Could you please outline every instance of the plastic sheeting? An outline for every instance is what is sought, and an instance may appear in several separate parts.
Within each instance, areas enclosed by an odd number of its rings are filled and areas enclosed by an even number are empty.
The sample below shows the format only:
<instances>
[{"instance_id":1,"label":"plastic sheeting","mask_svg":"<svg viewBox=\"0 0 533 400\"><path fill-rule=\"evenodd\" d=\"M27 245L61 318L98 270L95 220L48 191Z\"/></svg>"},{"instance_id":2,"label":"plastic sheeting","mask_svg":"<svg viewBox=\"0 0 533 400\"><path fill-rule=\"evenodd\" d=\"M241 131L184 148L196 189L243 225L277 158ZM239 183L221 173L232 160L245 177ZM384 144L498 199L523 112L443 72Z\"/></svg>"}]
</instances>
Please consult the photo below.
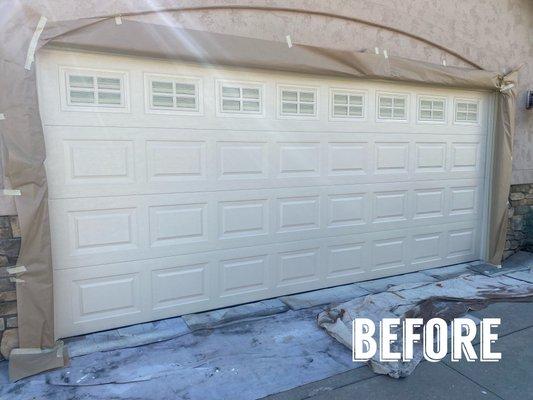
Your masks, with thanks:
<instances>
[{"instance_id":1,"label":"plastic sheeting","mask_svg":"<svg viewBox=\"0 0 533 400\"><path fill-rule=\"evenodd\" d=\"M4 40L0 55L0 85L2 92L13 95L0 97L0 110L6 117L0 124L3 135L4 155L4 171L13 188L21 190L22 196L16 198L16 207L21 223L22 245L18 263L26 266L27 271L21 274L17 287L19 342L22 348L54 349L53 283L48 212L46 175L44 167L45 150L38 104L35 71L31 66L35 51L49 42L64 46L88 48L94 50L119 52L153 57L172 58L199 63L279 70L313 74L337 75L346 77L400 81L431 85L492 90L498 94L495 128L494 164L492 185L489 253L488 261L499 265L503 253L506 225L506 199L509 191L516 90L516 73L505 77L486 71L441 66L399 58L297 45L290 48L284 43L179 29L174 26L173 18L165 18L165 11L123 16L121 25L117 25L114 18L91 18L105 13L104 2L83 19L46 24L38 41L31 39L39 36L44 21L32 9L18 2L3 2L0 7L0 36L10 40ZM17 357L11 357L13 380L35 372L12 365L20 362ZM47 355L58 355L47 364L51 368L59 366L57 358L65 358L65 354L47 351ZM42 369L46 369L47 362L41 362ZM509 88L500 93L502 87Z\"/></svg>"}]
</instances>

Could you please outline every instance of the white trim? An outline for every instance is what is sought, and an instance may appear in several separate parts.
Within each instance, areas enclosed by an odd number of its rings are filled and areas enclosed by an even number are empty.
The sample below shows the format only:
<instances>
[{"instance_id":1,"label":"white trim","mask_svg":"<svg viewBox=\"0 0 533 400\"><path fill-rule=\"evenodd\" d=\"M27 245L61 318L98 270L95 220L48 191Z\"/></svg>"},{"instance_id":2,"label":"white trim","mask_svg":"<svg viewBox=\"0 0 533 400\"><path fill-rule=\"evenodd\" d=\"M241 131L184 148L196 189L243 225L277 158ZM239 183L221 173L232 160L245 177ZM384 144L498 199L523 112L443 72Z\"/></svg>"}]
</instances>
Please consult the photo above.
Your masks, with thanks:
<instances>
[{"instance_id":1,"label":"white trim","mask_svg":"<svg viewBox=\"0 0 533 400\"><path fill-rule=\"evenodd\" d=\"M129 73L126 71L86 68L81 68L64 66L60 66L59 69L60 94L62 111L78 111L101 112L107 112L130 113L129 85ZM121 98L121 104L116 106L112 105L101 105L96 103L92 104L73 104L70 102L68 80L69 75L84 75L89 76L95 79L94 83L96 86L96 80L98 77L111 78L116 78L120 79L121 89L120 88Z\"/></svg>"},{"instance_id":2,"label":"white trim","mask_svg":"<svg viewBox=\"0 0 533 400\"><path fill-rule=\"evenodd\" d=\"M460 125L480 125L481 117L481 102L479 98L474 98L454 97L453 116L453 123ZM475 122L467 121L457 121L457 109L458 103L462 103L460 102L470 104L477 104L477 109L476 120Z\"/></svg>"},{"instance_id":3,"label":"white trim","mask_svg":"<svg viewBox=\"0 0 533 400\"><path fill-rule=\"evenodd\" d=\"M410 94L403 92L390 92L376 91L375 104L375 114L376 122L382 122L389 123L387 122L396 123L408 123L410 118L409 119L410 105ZM405 118L401 119L397 118L381 118L379 108L380 110L380 97L399 98L403 98L405 101Z\"/></svg>"},{"instance_id":4,"label":"white trim","mask_svg":"<svg viewBox=\"0 0 533 400\"><path fill-rule=\"evenodd\" d=\"M446 124L448 116L448 104L447 97L443 96L426 95L422 94L421 95L417 95L416 100L416 107L417 113L416 122L422 124ZM437 101L444 101L443 108L443 120L437 120L431 119L427 120L421 119L421 109L420 105L422 100Z\"/></svg>"},{"instance_id":5,"label":"white trim","mask_svg":"<svg viewBox=\"0 0 533 400\"><path fill-rule=\"evenodd\" d=\"M216 112L216 117L234 117L257 118L261 118L265 117L265 98L266 86L264 82L248 81L242 81L223 79L215 79L215 90ZM222 102L223 98L222 93L222 88L226 83L228 86L232 85L240 88L240 90L249 88L252 89L259 89L259 112L241 110L237 111L222 111ZM241 96L237 101L243 102L243 98Z\"/></svg>"},{"instance_id":6,"label":"white trim","mask_svg":"<svg viewBox=\"0 0 533 400\"><path fill-rule=\"evenodd\" d=\"M281 84L279 83L276 85L277 89L276 114L278 119L291 119L314 120L319 120L319 95L320 91L318 86L297 85L287 84ZM314 92L314 114L283 114L282 111L282 98L281 98L283 90L289 90L299 92ZM299 101L296 102L299 104Z\"/></svg>"},{"instance_id":7,"label":"white trim","mask_svg":"<svg viewBox=\"0 0 533 400\"><path fill-rule=\"evenodd\" d=\"M329 96L328 100L329 108L328 116L330 121L366 121L367 117L368 99L368 91L362 90L355 90L344 88L334 87L330 87L328 96ZM347 115L346 117L334 115L334 94L342 94L358 96L362 96L362 116L358 117Z\"/></svg>"},{"instance_id":8,"label":"white trim","mask_svg":"<svg viewBox=\"0 0 533 400\"><path fill-rule=\"evenodd\" d=\"M195 76L189 76L143 72L145 113L148 114L184 115L204 115L203 79ZM174 107L159 107L153 106L152 97L151 83L153 80L163 82L176 82L195 85L196 95L196 109L181 109Z\"/></svg>"}]
</instances>

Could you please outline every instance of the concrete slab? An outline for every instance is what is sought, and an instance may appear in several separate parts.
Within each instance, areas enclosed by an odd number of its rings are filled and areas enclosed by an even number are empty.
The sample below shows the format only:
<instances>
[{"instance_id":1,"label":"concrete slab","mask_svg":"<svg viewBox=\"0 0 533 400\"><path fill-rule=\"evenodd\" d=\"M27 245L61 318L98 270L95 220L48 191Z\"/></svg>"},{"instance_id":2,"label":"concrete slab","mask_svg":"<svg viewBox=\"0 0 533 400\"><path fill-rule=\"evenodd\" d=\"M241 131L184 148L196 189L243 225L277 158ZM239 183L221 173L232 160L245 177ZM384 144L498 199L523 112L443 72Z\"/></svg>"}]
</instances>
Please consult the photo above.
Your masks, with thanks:
<instances>
[{"instance_id":1,"label":"concrete slab","mask_svg":"<svg viewBox=\"0 0 533 400\"><path fill-rule=\"evenodd\" d=\"M477 265L473 265L468 268L475 272L488 276L497 276L513 272L518 271L524 270L529 268L533 268L533 253L528 252L524 251L519 251L507 259L503 262L501 268L497 268L490 264L484 263Z\"/></svg>"},{"instance_id":2,"label":"concrete slab","mask_svg":"<svg viewBox=\"0 0 533 400\"><path fill-rule=\"evenodd\" d=\"M280 297L279 299L293 310L296 310L329 304L337 304L351 300L355 298L367 295L369 292L355 284L348 285L345 285L298 294Z\"/></svg>"},{"instance_id":3,"label":"concrete slab","mask_svg":"<svg viewBox=\"0 0 533 400\"><path fill-rule=\"evenodd\" d=\"M502 398L509 399L521 399L530 398L533 391L533 381L531 378L531 361L533 358L533 328L529 328L524 330L513 333L499 339L494 346L494 351L498 351L502 353L502 358L499 362L489 363L483 363L477 362L471 363L464 361L453 363L448 360L444 362L451 368L452 368L468 378L489 389L489 390ZM479 348L477 345L476 350L479 354Z\"/></svg>"},{"instance_id":4,"label":"concrete slab","mask_svg":"<svg viewBox=\"0 0 533 400\"><path fill-rule=\"evenodd\" d=\"M423 362L412 375L404 379L394 379L381 375L352 384L315 396L312 400L345 400L364 399L383 400L396 399L425 400L429 399L436 400L464 399L475 400L495 400L499 398L488 390L449 368L441 363L435 363Z\"/></svg>"},{"instance_id":5,"label":"concrete slab","mask_svg":"<svg viewBox=\"0 0 533 400\"><path fill-rule=\"evenodd\" d=\"M464 264L459 264L448 266L430 269L422 271L421 272L434 278L438 280L443 280L453 278L465 274L470 274L474 273L468 267L471 265L468 263L462 263Z\"/></svg>"},{"instance_id":6,"label":"concrete slab","mask_svg":"<svg viewBox=\"0 0 533 400\"><path fill-rule=\"evenodd\" d=\"M358 282L357 285L368 291L372 293L377 293L388 290L390 287L408 284L425 283L438 281L436 279L428 275L424 274L420 272L416 272L412 273L373 280L361 282Z\"/></svg>"},{"instance_id":7,"label":"concrete slab","mask_svg":"<svg viewBox=\"0 0 533 400\"><path fill-rule=\"evenodd\" d=\"M504 303L495 303L480 311L472 311L471 314L481 319L484 318L501 318L501 326L495 331L501 336L507 335L514 332L528 328L533 326L533 303L508 302Z\"/></svg>"},{"instance_id":8,"label":"concrete slab","mask_svg":"<svg viewBox=\"0 0 533 400\"><path fill-rule=\"evenodd\" d=\"M160 342L181 336L191 332L181 317L177 317L164 320L141 324L133 325L128 327L65 339L65 343L67 344L70 356L75 357L86 355L95 352L108 351L140 346Z\"/></svg>"},{"instance_id":9,"label":"concrete slab","mask_svg":"<svg viewBox=\"0 0 533 400\"><path fill-rule=\"evenodd\" d=\"M533 270L529 269L531 270L519 271L506 274L506 276L523 281L530 283L533 283Z\"/></svg>"},{"instance_id":10,"label":"concrete slab","mask_svg":"<svg viewBox=\"0 0 533 400\"><path fill-rule=\"evenodd\" d=\"M200 313L183 315L182 317L191 330L203 329L207 329L237 321L251 318L255 318L273 315L287 311L290 308L279 299L271 299L252 303L251 303Z\"/></svg>"}]
</instances>

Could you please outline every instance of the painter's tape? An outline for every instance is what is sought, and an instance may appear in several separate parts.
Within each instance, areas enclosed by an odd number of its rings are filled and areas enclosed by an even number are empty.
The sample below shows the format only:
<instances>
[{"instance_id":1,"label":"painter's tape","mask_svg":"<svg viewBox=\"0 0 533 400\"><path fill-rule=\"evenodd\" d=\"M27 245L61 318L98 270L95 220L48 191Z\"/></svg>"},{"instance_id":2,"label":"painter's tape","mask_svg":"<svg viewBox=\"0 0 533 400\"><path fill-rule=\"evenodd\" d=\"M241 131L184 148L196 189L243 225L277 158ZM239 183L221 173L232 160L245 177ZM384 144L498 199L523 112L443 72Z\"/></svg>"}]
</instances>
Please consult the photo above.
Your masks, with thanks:
<instances>
[{"instance_id":1,"label":"painter's tape","mask_svg":"<svg viewBox=\"0 0 533 400\"><path fill-rule=\"evenodd\" d=\"M388 59L388 53L386 49L384 49L383 52L384 58L387 59Z\"/></svg>"},{"instance_id":2,"label":"painter's tape","mask_svg":"<svg viewBox=\"0 0 533 400\"><path fill-rule=\"evenodd\" d=\"M292 48L293 44L292 43L291 37L290 35L286 35L286 39L288 47L291 48Z\"/></svg>"},{"instance_id":3,"label":"painter's tape","mask_svg":"<svg viewBox=\"0 0 533 400\"><path fill-rule=\"evenodd\" d=\"M375 49L375 54L377 55L381 54L380 53L379 47L375 47L374 51Z\"/></svg>"},{"instance_id":4,"label":"painter's tape","mask_svg":"<svg viewBox=\"0 0 533 400\"><path fill-rule=\"evenodd\" d=\"M37 25L36 30L35 30L28 49L27 54L25 65L25 69L30 70L32 65L39 38L43 31L47 21L47 17L41 16Z\"/></svg>"},{"instance_id":5,"label":"painter's tape","mask_svg":"<svg viewBox=\"0 0 533 400\"><path fill-rule=\"evenodd\" d=\"M26 267L22 265L21 266L17 266L11 267L6 268L9 275L13 275L22 273L27 271Z\"/></svg>"},{"instance_id":6,"label":"painter's tape","mask_svg":"<svg viewBox=\"0 0 533 400\"><path fill-rule=\"evenodd\" d=\"M13 283L24 283L25 281L23 279L11 277L10 280Z\"/></svg>"},{"instance_id":7,"label":"painter's tape","mask_svg":"<svg viewBox=\"0 0 533 400\"><path fill-rule=\"evenodd\" d=\"M0 113L0 120L5 120L6 119L4 114L2 113Z\"/></svg>"},{"instance_id":8,"label":"painter's tape","mask_svg":"<svg viewBox=\"0 0 533 400\"><path fill-rule=\"evenodd\" d=\"M121 16L117 16L116 15L115 20L116 25L122 25L122 20Z\"/></svg>"},{"instance_id":9,"label":"painter's tape","mask_svg":"<svg viewBox=\"0 0 533 400\"><path fill-rule=\"evenodd\" d=\"M2 192L3 195L8 196L21 196L21 192L20 190L12 189L3 189Z\"/></svg>"},{"instance_id":10,"label":"painter's tape","mask_svg":"<svg viewBox=\"0 0 533 400\"><path fill-rule=\"evenodd\" d=\"M500 92L502 92L512 89L515 85L512 83L504 86L503 85L500 89Z\"/></svg>"}]
</instances>

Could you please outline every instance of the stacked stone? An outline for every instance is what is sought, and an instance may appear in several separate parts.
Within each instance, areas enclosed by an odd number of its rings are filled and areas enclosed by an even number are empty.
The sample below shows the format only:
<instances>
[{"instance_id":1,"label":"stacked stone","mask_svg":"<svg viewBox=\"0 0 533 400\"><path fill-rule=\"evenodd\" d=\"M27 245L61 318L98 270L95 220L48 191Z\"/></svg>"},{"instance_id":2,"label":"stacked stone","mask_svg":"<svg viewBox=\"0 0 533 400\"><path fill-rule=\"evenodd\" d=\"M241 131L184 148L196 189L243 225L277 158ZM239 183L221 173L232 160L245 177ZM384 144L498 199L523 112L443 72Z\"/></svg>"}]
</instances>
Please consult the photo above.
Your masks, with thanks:
<instances>
[{"instance_id":1,"label":"stacked stone","mask_svg":"<svg viewBox=\"0 0 533 400\"><path fill-rule=\"evenodd\" d=\"M504 258L508 257L517 251L523 249L533 249L533 184L511 185L509 200L510 205L509 210L509 220L507 232L507 238L505 248Z\"/></svg>"},{"instance_id":2,"label":"stacked stone","mask_svg":"<svg viewBox=\"0 0 533 400\"><path fill-rule=\"evenodd\" d=\"M2 359L2 354L6 353L17 339L17 313L15 284L10 281L6 268L16 264L17 259L20 248L21 236L17 216L0 216L0 359Z\"/></svg>"}]
</instances>

